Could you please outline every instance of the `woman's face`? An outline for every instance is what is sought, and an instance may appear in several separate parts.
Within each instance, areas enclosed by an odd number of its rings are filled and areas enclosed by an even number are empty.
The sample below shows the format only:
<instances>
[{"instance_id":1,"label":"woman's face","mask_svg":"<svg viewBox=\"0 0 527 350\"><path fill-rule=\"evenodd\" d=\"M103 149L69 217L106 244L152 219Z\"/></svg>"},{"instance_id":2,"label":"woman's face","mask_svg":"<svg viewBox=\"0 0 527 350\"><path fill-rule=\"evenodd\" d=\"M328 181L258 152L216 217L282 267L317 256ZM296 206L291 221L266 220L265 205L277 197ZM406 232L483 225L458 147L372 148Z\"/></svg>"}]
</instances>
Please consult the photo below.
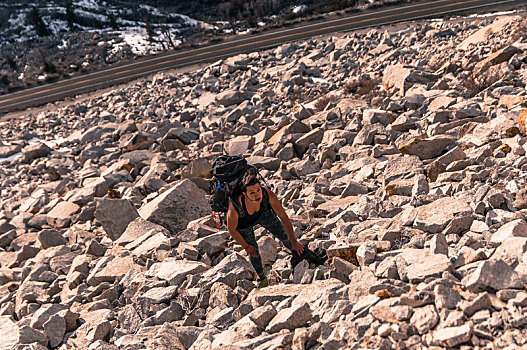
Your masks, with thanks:
<instances>
[{"instance_id":1,"label":"woman's face","mask_svg":"<svg viewBox=\"0 0 527 350\"><path fill-rule=\"evenodd\" d=\"M253 184L255 185L248 186L247 185L245 194L248 199L254 202L259 202L262 198L262 189L260 185L261 184Z\"/></svg>"}]
</instances>

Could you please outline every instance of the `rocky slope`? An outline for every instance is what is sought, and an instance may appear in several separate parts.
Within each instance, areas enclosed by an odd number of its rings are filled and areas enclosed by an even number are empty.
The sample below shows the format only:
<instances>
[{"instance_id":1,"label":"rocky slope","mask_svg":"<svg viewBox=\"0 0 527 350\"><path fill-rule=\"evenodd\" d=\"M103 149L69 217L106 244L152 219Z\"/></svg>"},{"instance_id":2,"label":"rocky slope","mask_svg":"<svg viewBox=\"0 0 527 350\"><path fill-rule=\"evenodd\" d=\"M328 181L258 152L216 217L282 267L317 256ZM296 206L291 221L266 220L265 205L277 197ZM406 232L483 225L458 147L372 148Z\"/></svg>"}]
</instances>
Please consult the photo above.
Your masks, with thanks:
<instances>
[{"instance_id":1,"label":"rocky slope","mask_svg":"<svg viewBox=\"0 0 527 350\"><path fill-rule=\"evenodd\" d=\"M0 204L0 348L67 349L334 349L343 348L408 349L453 347L518 349L527 343L527 298L526 147L527 19L517 16L416 24L400 31L381 29L284 45L276 49L232 57L190 74L161 74L81 103L0 123ZM332 258L326 265L314 268L305 261L292 270L285 250L271 237L258 229L260 248L273 286L255 291L252 268L240 247L213 225L205 196L211 161L222 152L246 155L268 180L290 213L301 241L313 248L325 247Z\"/></svg>"}]
</instances>

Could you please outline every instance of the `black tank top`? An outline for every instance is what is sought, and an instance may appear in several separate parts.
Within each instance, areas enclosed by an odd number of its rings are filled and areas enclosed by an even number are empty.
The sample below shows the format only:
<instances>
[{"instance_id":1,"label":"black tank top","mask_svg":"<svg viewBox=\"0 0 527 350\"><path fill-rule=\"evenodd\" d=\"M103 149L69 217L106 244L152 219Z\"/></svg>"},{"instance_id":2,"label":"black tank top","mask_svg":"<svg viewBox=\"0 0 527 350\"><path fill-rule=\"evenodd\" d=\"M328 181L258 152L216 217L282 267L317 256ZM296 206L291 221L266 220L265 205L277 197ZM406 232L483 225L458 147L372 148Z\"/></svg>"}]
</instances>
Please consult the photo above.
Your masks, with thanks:
<instances>
[{"instance_id":1,"label":"black tank top","mask_svg":"<svg viewBox=\"0 0 527 350\"><path fill-rule=\"evenodd\" d=\"M249 214L246 205L245 197L242 194L240 199L241 209L243 211L243 215L238 215L238 223L237 228L243 229L251 227L255 225L258 221L263 212L268 209L269 197L266 189L262 187L262 200L260 204L260 209L256 212L252 214Z\"/></svg>"}]
</instances>

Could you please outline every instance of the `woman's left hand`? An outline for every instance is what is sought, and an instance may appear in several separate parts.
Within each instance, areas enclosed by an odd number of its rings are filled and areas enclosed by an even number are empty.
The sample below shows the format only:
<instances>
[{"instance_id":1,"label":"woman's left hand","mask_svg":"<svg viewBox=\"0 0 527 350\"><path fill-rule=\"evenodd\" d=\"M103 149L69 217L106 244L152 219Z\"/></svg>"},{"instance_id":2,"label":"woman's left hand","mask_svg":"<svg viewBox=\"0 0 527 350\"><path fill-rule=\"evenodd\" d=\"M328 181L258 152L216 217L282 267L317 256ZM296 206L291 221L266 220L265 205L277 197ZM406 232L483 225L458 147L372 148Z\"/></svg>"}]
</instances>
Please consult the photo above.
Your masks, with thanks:
<instances>
[{"instance_id":1,"label":"woman's left hand","mask_svg":"<svg viewBox=\"0 0 527 350\"><path fill-rule=\"evenodd\" d=\"M299 241L295 239L292 243L292 244L293 249L297 252L297 254L301 256L302 255L304 251L304 247Z\"/></svg>"}]
</instances>

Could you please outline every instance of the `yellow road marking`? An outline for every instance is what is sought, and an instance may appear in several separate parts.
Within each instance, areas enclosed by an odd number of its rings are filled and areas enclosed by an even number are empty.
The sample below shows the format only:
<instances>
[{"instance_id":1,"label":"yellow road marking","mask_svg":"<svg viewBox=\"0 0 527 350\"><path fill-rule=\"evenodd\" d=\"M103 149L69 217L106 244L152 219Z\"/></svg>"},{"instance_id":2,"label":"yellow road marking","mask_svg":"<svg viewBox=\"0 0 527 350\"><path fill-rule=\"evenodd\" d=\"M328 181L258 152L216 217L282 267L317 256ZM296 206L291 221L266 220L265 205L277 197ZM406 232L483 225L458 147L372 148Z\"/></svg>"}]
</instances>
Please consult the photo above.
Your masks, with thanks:
<instances>
[{"instance_id":1,"label":"yellow road marking","mask_svg":"<svg viewBox=\"0 0 527 350\"><path fill-rule=\"evenodd\" d=\"M254 41L225 48L217 49L165 61L160 62L146 66L133 68L108 75L107 78L125 73L133 72L139 70L176 62L223 51L229 51L233 49L261 43L269 42L292 37L301 34L313 33L322 30L333 29L376 20L384 19L396 16L408 15L409 14L438 9L446 7L453 6L481 1L482 0L469 0L448 4L442 5L404 12L399 14L392 14L373 18L365 19L343 24L330 26L317 29L308 30L301 33L293 33L289 34L262 40ZM39 95L59 89L70 87L100 79L102 77L97 77L76 82L58 87L48 89L17 97L10 98L0 102L1 104L15 100L22 99L35 95Z\"/></svg>"}]
</instances>

